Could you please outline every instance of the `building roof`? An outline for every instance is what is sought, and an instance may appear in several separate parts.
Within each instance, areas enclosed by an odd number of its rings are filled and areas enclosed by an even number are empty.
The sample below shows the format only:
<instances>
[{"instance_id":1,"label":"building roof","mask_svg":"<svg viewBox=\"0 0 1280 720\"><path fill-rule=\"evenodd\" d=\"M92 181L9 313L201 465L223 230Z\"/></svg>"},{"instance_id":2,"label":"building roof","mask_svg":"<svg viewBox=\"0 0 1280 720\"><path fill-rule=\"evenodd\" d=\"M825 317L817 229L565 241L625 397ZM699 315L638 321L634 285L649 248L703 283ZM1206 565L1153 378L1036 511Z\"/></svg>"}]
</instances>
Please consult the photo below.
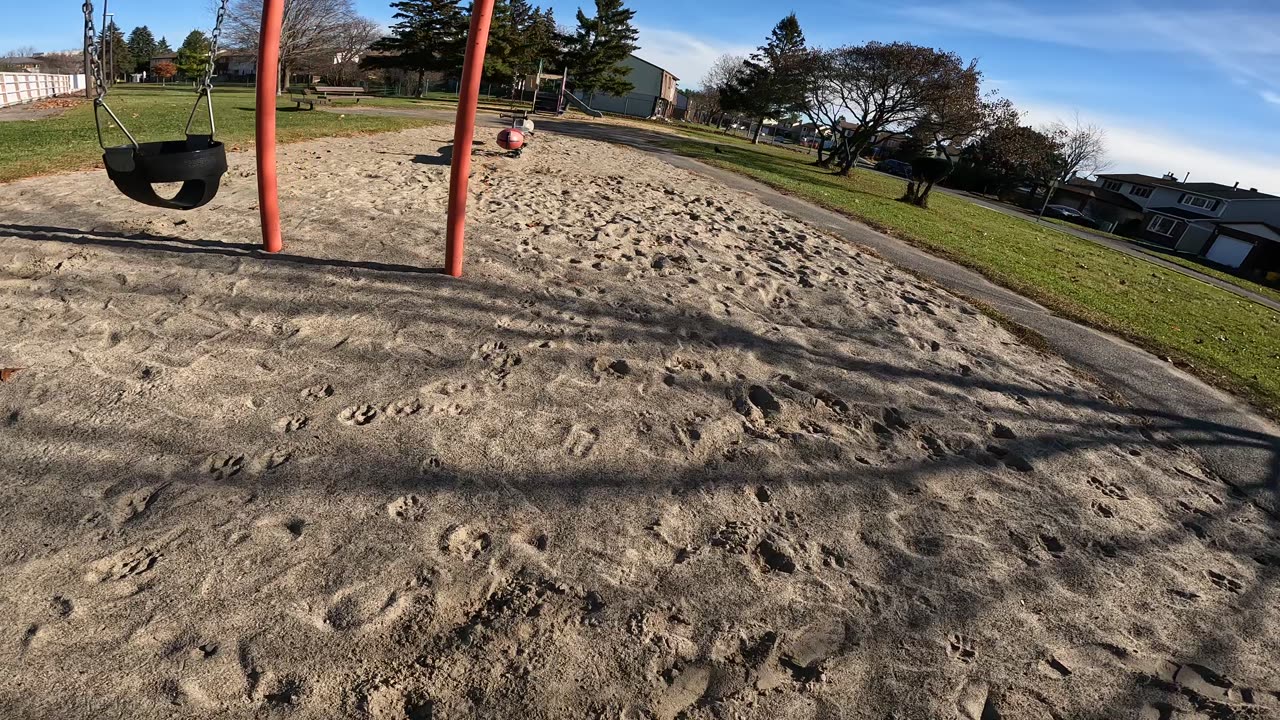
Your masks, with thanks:
<instances>
[{"instance_id":1,"label":"building roof","mask_svg":"<svg viewBox=\"0 0 1280 720\"><path fill-rule=\"evenodd\" d=\"M1177 181L1140 174L1100 174L1098 178L1127 182L1134 184L1163 187L1182 190L1191 193L1228 200L1265 199L1275 198L1275 196L1259 192L1255 189L1245 189L1209 182L1182 183Z\"/></svg>"},{"instance_id":2,"label":"building roof","mask_svg":"<svg viewBox=\"0 0 1280 720\"><path fill-rule=\"evenodd\" d=\"M11 65L15 66L26 65L41 65L45 64L46 60L42 58L32 57L0 57L0 65Z\"/></svg>"},{"instance_id":3,"label":"building roof","mask_svg":"<svg viewBox=\"0 0 1280 720\"><path fill-rule=\"evenodd\" d=\"M173 59L177 57L177 52L168 52L166 53L160 53L154 54L151 58L151 60L164 60Z\"/></svg>"},{"instance_id":4,"label":"building roof","mask_svg":"<svg viewBox=\"0 0 1280 720\"><path fill-rule=\"evenodd\" d=\"M1211 221L1215 218L1204 214L1177 207L1163 207L1159 208L1150 208L1149 211L1160 214L1179 218L1190 221Z\"/></svg>"},{"instance_id":5,"label":"building roof","mask_svg":"<svg viewBox=\"0 0 1280 720\"><path fill-rule=\"evenodd\" d=\"M1122 208L1142 212L1141 206L1123 194L1108 190L1098 186L1074 183L1069 183L1058 188L1060 190L1093 198L1099 201L1114 205Z\"/></svg>"},{"instance_id":6,"label":"building roof","mask_svg":"<svg viewBox=\"0 0 1280 720\"><path fill-rule=\"evenodd\" d=\"M1227 228L1256 237L1274 242L1280 243L1280 229L1265 223L1222 223L1218 226L1222 228Z\"/></svg>"},{"instance_id":7,"label":"building roof","mask_svg":"<svg viewBox=\"0 0 1280 720\"><path fill-rule=\"evenodd\" d=\"M673 79L679 80L679 78L669 71L632 53L629 57L651 66L667 74L672 76Z\"/></svg>"}]
</instances>

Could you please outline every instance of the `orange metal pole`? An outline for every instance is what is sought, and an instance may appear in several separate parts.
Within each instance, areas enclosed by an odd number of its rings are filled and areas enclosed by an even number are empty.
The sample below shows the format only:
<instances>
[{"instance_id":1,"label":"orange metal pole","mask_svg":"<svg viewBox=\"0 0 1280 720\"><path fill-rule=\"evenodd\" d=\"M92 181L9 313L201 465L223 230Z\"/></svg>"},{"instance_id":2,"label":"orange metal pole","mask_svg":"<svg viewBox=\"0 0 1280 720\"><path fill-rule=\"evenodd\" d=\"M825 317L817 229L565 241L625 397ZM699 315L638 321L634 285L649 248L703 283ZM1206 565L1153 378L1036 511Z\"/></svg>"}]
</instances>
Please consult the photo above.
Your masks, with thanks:
<instances>
[{"instance_id":1,"label":"orange metal pole","mask_svg":"<svg viewBox=\"0 0 1280 720\"><path fill-rule=\"evenodd\" d=\"M494 0L473 0L470 28L460 84L451 162L451 174L448 207L445 269L450 276L459 277L462 273L467 190L471 159L471 151L482 71L492 15Z\"/></svg>"},{"instance_id":2,"label":"orange metal pole","mask_svg":"<svg viewBox=\"0 0 1280 720\"><path fill-rule=\"evenodd\" d=\"M257 67L256 100L256 157L260 214L264 251L271 253L282 251L282 239L279 216L276 164L276 112L280 37L285 0L264 0Z\"/></svg>"}]
</instances>

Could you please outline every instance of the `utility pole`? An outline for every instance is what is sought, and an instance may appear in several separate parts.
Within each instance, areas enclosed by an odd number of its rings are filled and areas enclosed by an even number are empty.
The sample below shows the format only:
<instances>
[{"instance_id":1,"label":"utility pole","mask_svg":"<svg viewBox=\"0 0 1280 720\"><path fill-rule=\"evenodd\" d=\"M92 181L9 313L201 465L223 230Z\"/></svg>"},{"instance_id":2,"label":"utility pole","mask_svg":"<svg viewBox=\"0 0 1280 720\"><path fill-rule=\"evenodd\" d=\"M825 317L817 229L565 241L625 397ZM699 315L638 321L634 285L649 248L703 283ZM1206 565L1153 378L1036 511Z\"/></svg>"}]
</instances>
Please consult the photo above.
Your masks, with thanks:
<instances>
[{"instance_id":1,"label":"utility pole","mask_svg":"<svg viewBox=\"0 0 1280 720\"><path fill-rule=\"evenodd\" d=\"M108 86L114 85L115 79L115 70L113 65L114 55L114 32L111 25L108 25L107 18L111 18L110 23L114 23L114 13L105 13L106 6L104 1L104 32L106 35L107 42L104 46L104 53L106 57L107 79Z\"/></svg>"}]
</instances>

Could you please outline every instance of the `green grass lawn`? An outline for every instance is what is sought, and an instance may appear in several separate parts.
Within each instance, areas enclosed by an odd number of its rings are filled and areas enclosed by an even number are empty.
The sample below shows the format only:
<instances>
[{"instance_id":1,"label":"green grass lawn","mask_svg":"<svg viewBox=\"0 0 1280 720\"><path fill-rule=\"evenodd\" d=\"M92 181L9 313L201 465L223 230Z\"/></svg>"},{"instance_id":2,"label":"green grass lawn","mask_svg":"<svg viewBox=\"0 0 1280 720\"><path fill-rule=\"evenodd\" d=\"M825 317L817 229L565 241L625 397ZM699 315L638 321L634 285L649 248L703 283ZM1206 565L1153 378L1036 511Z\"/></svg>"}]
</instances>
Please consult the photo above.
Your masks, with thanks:
<instances>
[{"instance_id":1,"label":"green grass lawn","mask_svg":"<svg viewBox=\"0 0 1280 720\"><path fill-rule=\"evenodd\" d=\"M1162 356L1171 356L1205 378L1246 397L1273 415L1280 416L1280 313L1178 273L1030 221L1009 217L941 192L932 194L928 211L895 200L903 193L903 181L865 170L855 170L850 178L840 178L811 165L813 158L786 148L752 146L749 142L717 134L718 154L705 142L672 138L673 149L708 163L744 174L778 189L854 217L902 239L973 268L1002 285L1034 299L1064 315L1121 335Z\"/></svg>"},{"instance_id":2,"label":"green grass lawn","mask_svg":"<svg viewBox=\"0 0 1280 720\"><path fill-rule=\"evenodd\" d=\"M1209 276L1222 280L1263 296L1280 301L1280 289L1267 286L1223 271L1185 256L1165 252L1131 238L1091 229L1090 232L1133 244L1139 249L1154 257L1183 266ZM1078 227L1059 219L1044 218L1048 222L1068 227Z\"/></svg>"},{"instance_id":3,"label":"green grass lawn","mask_svg":"<svg viewBox=\"0 0 1280 720\"><path fill-rule=\"evenodd\" d=\"M101 155L94 126L92 105L86 102L56 117L27 121L0 122L0 183L35 175L91 168L100 163ZM165 87L151 86L118 86L108 95L108 103L139 141L180 138L196 95L187 87ZM277 118L278 142L293 142L326 136L360 134L389 131L432 124L428 119L349 114L344 117L332 112L296 110L286 96L279 100ZM219 138L231 148L252 148L254 132L254 94L252 88L214 88L214 102ZM125 137L116 129L106 129L109 118L104 114L104 138L108 144L126 144ZM207 114L202 103L194 130L207 129Z\"/></svg>"}]
</instances>

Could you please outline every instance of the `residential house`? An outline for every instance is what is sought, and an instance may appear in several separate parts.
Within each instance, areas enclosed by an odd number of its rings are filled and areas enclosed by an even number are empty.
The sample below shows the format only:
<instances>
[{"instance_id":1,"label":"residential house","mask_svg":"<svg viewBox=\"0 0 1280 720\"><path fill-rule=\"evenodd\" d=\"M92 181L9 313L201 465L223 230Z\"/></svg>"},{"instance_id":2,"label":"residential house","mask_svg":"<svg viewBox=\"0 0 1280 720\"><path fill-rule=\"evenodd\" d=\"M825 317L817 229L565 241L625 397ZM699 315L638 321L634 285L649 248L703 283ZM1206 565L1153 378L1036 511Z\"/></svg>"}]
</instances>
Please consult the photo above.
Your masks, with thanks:
<instances>
[{"instance_id":1,"label":"residential house","mask_svg":"<svg viewBox=\"0 0 1280 720\"><path fill-rule=\"evenodd\" d=\"M1100 174L1099 181L1103 190L1122 195L1142 208L1143 217L1140 235L1143 240L1162 245L1176 251L1200 256L1214 263L1244 271L1280 271L1280 197L1260 192L1255 188L1246 189L1209 182L1180 183L1174 175L1158 177L1138 174Z\"/></svg>"},{"instance_id":2,"label":"residential house","mask_svg":"<svg viewBox=\"0 0 1280 720\"><path fill-rule=\"evenodd\" d=\"M669 117L674 113L677 101L676 84L678 78L668 71L634 55L630 55L618 64L631 69L626 78L634 87L628 95L622 97L593 92L589 97L578 91L574 94L598 111L646 118L653 117Z\"/></svg>"},{"instance_id":3,"label":"residential house","mask_svg":"<svg viewBox=\"0 0 1280 720\"><path fill-rule=\"evenodd\" d=\"M15 72L38 73L45 72L46 68L46 61L38 57L0 57L0 70Z\"/></svg>"},{"instance_id":4,"label":"residential house","mask_svg":"<svg viewBox=\"0 0 1280 720\"><path fill-rule=\"evenodd\" d=\"M1071 207L1102 224L1101 229L1108 232L1123 231L1128 227L1141 228L1145 212L1144 207L1125 194L1102 187L1101 183L1095 183L1079 178L1074 178L1065 185L1057 187L1049 200L1049 204Z\"/></svg>"},{"instance_id":5,"label":"residential house","mask_svg":"<svg viewBox=\"0 0 1280 720\"><path fill-rule=\"evenodd\" d=\"M158 64L165 63L165 62L176 65L177 57L177 52L157 53L150 58L148 68L152 71L151 75L154 75L154 70Z\"/></svg>"},{"instance_id":6,"label":"residential house","mask_svg":"<svg viewBox=\"0 0 1280 720\"><path fill-rule=\"evenodd\" d=\"M249 81L256 76L256 54L252 51L229 49L219 50L215 62L214 74L225 81Z\"/></svg>"}]
</instances>

